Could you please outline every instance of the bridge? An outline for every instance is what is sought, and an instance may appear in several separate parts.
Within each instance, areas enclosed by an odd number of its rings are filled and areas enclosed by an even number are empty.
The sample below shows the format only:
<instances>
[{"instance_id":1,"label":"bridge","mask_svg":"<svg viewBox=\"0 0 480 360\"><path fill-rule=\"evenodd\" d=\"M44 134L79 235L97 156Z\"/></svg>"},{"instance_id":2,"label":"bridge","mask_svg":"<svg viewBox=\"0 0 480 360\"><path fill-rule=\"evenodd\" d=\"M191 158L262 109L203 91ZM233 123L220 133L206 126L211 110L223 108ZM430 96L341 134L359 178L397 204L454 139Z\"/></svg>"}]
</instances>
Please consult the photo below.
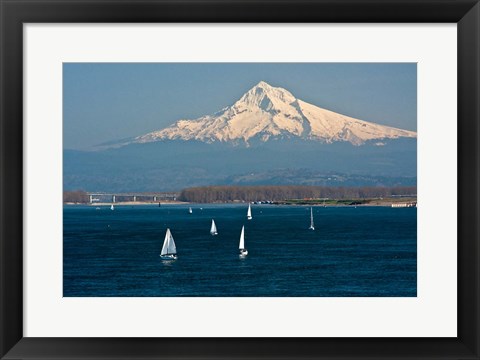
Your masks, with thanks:
<instances>
[{"instance_id":1,"label":"bridge","mask_svg":"<svg viewBox=\"0 0 480 360\"><path fill-rule=\"evenodd\" d=\"M131 201L136 202L149 202L170 201L176 201L178 197L178 193L171 192L155 193L118 193L88 192L89 200L90 203L101 202L109 202L114 203Z\"/></svg>"}]
</instances>

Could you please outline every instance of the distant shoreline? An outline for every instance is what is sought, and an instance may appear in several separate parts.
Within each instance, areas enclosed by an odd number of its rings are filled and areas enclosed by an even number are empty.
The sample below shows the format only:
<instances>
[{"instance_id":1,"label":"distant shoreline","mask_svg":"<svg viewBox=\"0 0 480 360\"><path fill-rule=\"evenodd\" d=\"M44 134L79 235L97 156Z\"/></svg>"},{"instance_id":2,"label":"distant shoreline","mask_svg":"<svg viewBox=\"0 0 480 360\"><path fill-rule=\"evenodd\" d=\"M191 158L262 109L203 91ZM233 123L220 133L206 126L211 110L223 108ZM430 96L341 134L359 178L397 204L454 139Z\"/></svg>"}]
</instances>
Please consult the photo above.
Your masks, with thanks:
<instances>
[{"instance_id":1,"label":"distant shoreline","mask_svg":"<svg viewBox=\"0 0 480 360\"><path fill-rule=\"evenodd\" d=\"M104 202L84 203L64 202L64 205L73 205L91 206L95 207L104 206L112 206L110 205L119 206L129 206L150 205L154 206L163 205L181 205L190 204L187 202L174 201L168 202L135 202L123 201L121 202L114 202L116 203L108 202Z\"/></svg>"},{"instance_id":2,"label":"distant shoreline","mask_svg":"<svg viewBox=\"0 0 480 360\"><path fill-rule=\"evenodd\" d=\"M394 207L391 205L395 205L398 207L416 207L417 202L417 198L400 198L398 199L372 199L330 200L329 203L317 202L308 203L307 201L287 201L267 203L261 203L251 202L251 204L256 205L285 206L303 206L326 207ZM197 206L203 204L215 205L234 204L240 205L250 203L248 202L222 202L200 203L194 203L177 201L165 202L140 202L127 201L123 202L81 203L65 202L63 205L76 206L108 207L112 205L117 206L134 206L149 205L153 206L172 205L188 205Z\"/></svg>"}]
</instances>

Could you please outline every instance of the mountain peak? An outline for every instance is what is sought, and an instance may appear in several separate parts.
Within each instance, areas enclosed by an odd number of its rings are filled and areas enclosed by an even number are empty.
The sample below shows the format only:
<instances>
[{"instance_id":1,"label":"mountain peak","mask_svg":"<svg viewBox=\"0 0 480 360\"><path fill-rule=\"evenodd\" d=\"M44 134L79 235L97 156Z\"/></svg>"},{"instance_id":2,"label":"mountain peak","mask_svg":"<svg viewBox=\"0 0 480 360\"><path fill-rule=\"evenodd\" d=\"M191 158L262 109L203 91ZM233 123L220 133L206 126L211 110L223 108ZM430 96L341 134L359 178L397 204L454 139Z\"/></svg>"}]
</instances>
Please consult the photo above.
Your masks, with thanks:
<instances>
[{"instance_id":1,"label":"mountain peak","mask_svg":"<svg viewBox=\"0 0 480 360\"><path fill-rule=\"evenodd\" d=\"M272 86L266 82L262 80L253 87L254 88L270 89L274 87Z\"/></svg>"},{"instance_id":2,"label":"mountain peak","mask_svg":"<svg viewBox=\"0 0 480 360\"><path fill-rule=\"evenodd\" d=\"M278 87L274 87L263 81L260 82L244 94L234 105L237 109L248 108L252 109L257 108L267 112L287 110L285 109L297 99L292 94L285 89Z\"/></svg>"},{"instance_id":3,"label":"mountain peak","mask_svg":"<svg viewBox=\"0 0 480 360\"><path fill-rule=\"evenodd\" d=\"M271 85L264 81L261 81L258 83L249 90L245 95L251 92L254 93L264 93L269 94L272 96L284 94L288 94L293 97L293 96L290 92L283 88L279 87L275 87Z\"/></svg>"},{"instance_id":4,"label":"mountain peak","mask_svg":"<svg viewBox=\"0 0 480 360\"><path fill-rule=\"evenodd\" d=\"M257 138L264 142L272 138L297 138L328 143L339 141L349 142L354 145L360 145L370 140L379 139L393 139L403 137L417 138L415 132L372 123L343 115L321 108L298 99L287 90L280 87L273 87L264 81L260 81L231 106L227 107L212 115L206 115L194 120L180 120L169 127L135 138L134 142L142 143L170 139L197 140L209 143L217 141L238 143L239 141L247 144L250 139Z\"/></svg>"}]
</instances>

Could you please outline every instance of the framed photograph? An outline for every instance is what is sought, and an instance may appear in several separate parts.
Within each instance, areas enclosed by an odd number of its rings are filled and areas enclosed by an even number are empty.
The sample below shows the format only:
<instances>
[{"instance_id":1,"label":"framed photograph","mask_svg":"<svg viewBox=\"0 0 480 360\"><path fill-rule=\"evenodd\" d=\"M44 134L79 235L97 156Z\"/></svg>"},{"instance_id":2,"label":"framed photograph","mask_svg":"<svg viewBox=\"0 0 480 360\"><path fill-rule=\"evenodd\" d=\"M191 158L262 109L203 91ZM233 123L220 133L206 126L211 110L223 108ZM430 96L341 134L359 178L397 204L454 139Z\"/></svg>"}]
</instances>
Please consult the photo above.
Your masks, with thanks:
<instances>
[{"instance_id":1,"label":"framed photograph","mask_svg":"<svg viewBox=\"0 0 480 360\"><path fill-rule=\"evenodd\" d=\"M221 2L45 1L28 2L1 0L1 200L0 355L1 359L70 358L84 359L121 358L165 359L170 358L415 358L480 359L478 305L479 275L478 190L479 179L479 36L480 6L477 1L407 1Z\"/></svg>"}]
</instances>

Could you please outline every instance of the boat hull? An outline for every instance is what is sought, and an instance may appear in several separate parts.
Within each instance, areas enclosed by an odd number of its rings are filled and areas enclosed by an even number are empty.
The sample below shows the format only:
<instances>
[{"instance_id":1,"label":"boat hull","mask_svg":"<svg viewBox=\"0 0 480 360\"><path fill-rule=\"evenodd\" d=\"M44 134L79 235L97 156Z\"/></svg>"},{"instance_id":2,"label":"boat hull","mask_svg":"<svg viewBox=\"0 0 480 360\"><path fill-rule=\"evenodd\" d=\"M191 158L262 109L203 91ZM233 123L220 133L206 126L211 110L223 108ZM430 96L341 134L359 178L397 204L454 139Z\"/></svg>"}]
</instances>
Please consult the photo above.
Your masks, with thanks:
<instances>
[{"instance_id":1,"label":"boat hull","mask_svg":"<svg viewBox=\"0 0 480 360\"><path fill-rule=\"evenodd\" d=\"M166 261L175 260L177 259L177 255L169 254L167 255L160 255L161 259Z\"/></svg>"},{"instance_id":2,"label":"boat hull","mask_svg":"<svg viewBox=\"0 0 480 360\"><path fill-rule=\"evenodd\" d=\"M239 256L242 257L244 257L248 255L248 251L246 250L240 250Z\"/></svg>"}]
</instances>

